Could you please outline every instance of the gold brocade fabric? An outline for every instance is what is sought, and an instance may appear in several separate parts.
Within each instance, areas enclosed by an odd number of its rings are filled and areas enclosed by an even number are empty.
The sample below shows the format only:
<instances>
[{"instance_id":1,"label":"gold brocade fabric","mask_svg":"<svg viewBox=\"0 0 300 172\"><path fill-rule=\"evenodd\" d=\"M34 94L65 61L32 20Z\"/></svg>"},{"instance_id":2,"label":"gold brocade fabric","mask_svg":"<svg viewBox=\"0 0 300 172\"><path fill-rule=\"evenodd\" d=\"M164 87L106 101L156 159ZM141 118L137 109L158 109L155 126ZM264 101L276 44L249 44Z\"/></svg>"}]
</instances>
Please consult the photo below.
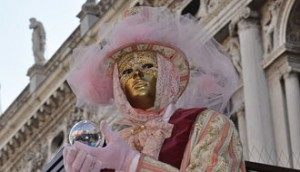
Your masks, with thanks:
<instances>
[{"instance_id":1,"label":"gold brocade fabric","mask_svg":"<svg viewBox=\"0 0 300 172\"><path fill-rule=\"evenodd\" d=\"M236 130L232 122L228 118L223 115L211 110L206 110L200 114L194 124L193 130L190 136L190 139L186 148L180 169L176 169L176 168L164 163L146 156L140 159L137 171L148 171L146 172L155 171L179 171L202 172L245 172L245 167L244 163L242 159L242 146L239 140L238 132Z\"/></svg>"}]
</instances>

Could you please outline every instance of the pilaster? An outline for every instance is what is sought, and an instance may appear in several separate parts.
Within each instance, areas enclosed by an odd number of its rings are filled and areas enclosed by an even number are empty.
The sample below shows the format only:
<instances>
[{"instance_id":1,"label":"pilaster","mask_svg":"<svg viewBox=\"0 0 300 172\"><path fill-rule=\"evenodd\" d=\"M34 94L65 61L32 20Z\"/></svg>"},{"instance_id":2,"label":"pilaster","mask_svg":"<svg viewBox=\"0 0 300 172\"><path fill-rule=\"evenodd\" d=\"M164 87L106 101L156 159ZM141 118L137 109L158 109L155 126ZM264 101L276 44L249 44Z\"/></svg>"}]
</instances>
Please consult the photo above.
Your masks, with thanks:
<instances>
[{"instance_id":1,"label":"pilaster","mask_svg":"<svg viewBox=\"0 0 300 172\"><path fill-rule=\"evenodd\" d=\"M300 90L299 77L298 73L291 71L284 74L284 82L286 95L286 99L288 118L290 135L293 163L293 167L299 169L300 167L299 161L300 149L300 127L299 122L300 124L300 118L299 114L300 110Z\"/></svg>"},{"instance_id":2,"label":"pilaster","mask_svg":"<svg viewBox=\"0 0 300 172\"><path fill-rule=\"evenodd\" d=\"M282 63L278 62L277 61L277 66L273 68L270 72L273 74L269 74L268 79L269 84L270 100L271 105L272 109L272 114L274 130L275 135L274 137L276 150L278 157L278 166L288 167L292 167L292 158L290 140L289 128L287 112L285 91L283 79L282 74L286 67L284 64L280 65Z\"/></svg>"},{"instance_id":3,"label":"pilaster","mask_svg":"<svg viewBox=\"0 0 300 172\"><path fill-rule=\"evenodd\" d=\"M250 159L249 158L248 141L247 136L247 132L246 121L244 108L242 108L237 112L238 124L238 128L240 136L240 139L243 146L243 158L246 160Z\"/></svg>"},{"instance_id":4,"label":"pilaster","mask_svg":"<svg viewBox=\"0 0 300 172\"><path fill-rule=\"evenodd\" d=\"M270 164L277 164L274 141L274 137L269 98L269 92L265 75L261 63L263 55L263 48L261 34L261 27L259 23L259 16L257 12L249 8L246 8L241 12L239 20L237 20L238 26L238 33L240 41L240 45L243 73L243 82L244 88L246 120L249 157L251 161L253 161Z\"/></svg>"}]
</instances>

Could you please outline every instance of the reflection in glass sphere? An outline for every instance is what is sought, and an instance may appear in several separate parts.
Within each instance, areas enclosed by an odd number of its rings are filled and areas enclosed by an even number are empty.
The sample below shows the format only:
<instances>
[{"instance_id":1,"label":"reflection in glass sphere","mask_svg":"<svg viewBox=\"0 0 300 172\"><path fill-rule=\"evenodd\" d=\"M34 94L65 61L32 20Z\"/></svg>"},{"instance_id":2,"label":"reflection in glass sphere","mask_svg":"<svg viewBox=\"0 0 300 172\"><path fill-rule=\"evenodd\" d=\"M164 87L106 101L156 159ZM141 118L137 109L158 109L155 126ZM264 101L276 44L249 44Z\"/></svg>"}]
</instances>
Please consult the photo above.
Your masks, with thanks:
<instances>
[{"instance_id":1,"label":"reflection in glass sphere","mask_svg":"<svg viewBox=\"0 0 300 172\"><path fill-rule=\"evenodd\" d=\"M93 147L103 146L104 140L104 138L101 133L97 128L94 123L91 122L86 120L84 120L75 124L70 131L69 136L69 143L73 145L75 141L78 141L85 144L90 146Z\"/></svg>"}]
</instances>

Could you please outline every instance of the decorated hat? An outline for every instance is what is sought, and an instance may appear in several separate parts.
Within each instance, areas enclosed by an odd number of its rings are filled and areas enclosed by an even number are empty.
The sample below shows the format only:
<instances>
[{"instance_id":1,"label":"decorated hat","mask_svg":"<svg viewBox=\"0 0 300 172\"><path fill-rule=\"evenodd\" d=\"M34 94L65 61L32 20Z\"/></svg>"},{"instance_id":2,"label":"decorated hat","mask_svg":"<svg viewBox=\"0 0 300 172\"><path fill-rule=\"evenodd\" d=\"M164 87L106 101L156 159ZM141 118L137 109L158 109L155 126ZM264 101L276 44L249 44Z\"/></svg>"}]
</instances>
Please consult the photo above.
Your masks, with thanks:
<instances>
[{"instance_id":1,"label":"decorated hat","mask_svg":"<svg viewBox=\"0 0 300 172\"><path fill-rule=\"evenodd\" d=\"M180 80L178 98L176 105L179 108L204 107L212 108L221 112L225 109L232 94L235 91L238 79L230 59L215 40L204 31L197 20L190 16L183 16L168 9L163 7L139 7L126 10L119 20L109 23L101 25L99 36L99 41L106 42L102 47L98 44L76 49L73 54L73 61L70 73L67 80L77 97L77 105L92 104L94 105L111 103L113 98L112 75L113 67L118 60L125 55L137 51L153 51L159 54L172 63L177 70Z\"/></svg>"}]
</instances>

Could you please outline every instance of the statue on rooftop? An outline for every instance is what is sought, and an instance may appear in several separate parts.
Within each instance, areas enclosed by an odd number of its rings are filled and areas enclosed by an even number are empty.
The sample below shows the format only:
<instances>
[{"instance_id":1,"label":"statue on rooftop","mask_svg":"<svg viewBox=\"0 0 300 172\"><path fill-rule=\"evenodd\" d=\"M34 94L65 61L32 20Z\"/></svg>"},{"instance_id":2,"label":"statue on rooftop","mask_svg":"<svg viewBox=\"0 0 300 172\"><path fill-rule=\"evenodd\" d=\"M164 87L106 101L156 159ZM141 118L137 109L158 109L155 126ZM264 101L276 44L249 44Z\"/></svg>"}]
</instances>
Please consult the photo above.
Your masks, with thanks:
<instances>
[{"instance_id":1,"label":"statue on rooftop","mask_svg":"<svg viewBox=\"0 0 300 172\"><path fill-rule=\"evenodd\" d=\"M46 35L44 28L42 23L38 21L34 18L31 18L29 19L30 23L29 28L32 29L33 29L32 36L32 48L34 56L35 64L44 64L45 60L44 53L45 51Z\"/></svg>"}]
</instances>

